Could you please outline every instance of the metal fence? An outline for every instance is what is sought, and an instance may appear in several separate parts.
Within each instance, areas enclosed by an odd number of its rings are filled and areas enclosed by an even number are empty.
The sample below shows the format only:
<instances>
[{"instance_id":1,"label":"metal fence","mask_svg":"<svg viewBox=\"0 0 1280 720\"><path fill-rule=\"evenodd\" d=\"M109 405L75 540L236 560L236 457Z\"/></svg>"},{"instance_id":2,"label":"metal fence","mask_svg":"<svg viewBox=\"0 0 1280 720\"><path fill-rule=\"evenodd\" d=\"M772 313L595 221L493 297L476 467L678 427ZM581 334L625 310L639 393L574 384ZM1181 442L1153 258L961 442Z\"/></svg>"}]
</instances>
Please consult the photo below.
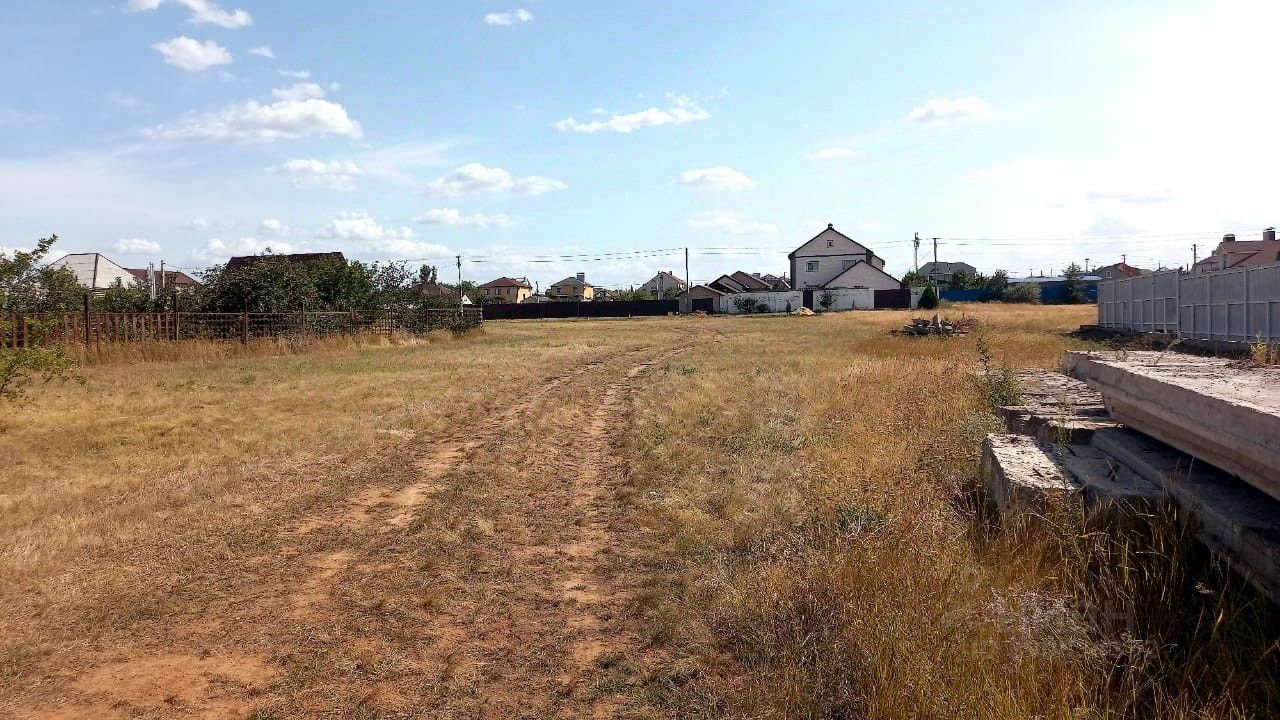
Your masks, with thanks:
<instances>
[{"instance_id":1,"label":"metal fence","mask_svg":"<svg viewBox=\"0 0 1280 720\"><path fill-rule=\"evenodd\" d=\"M1260 338L1269 342L1280 341L1280 264L1261 267L1232 269L1195 275L1173 271L1137 277L1105 281L1099 284L1099 325L1106 328L1175 334L1188 339L1240 342L1251 342Z\"/></svg>"},{"instance_id":2,"label":"metal fence","mask_svg":"<svg viewBox=\"0 0 1280 720\"><path fill-rule=\"evenodd\" d=\"M535 303L496 303L483 306L484 318L490 320L575 318L613 318L639 316L658 316L678 312L680 304L675 300L663 300L557 302Z\"/></svg>"},{"instance_id":3,"label":"metal fence","mask_svg":"<svg viewBox=\"0 0 1280 720\"><path fill-rule=\"evenodd\" d=\"M395 333L418 333L470 323L478 324L484 321L478 306L460 310L455 308L403 309L351 312L216 313L167 312L163 313L98 313L90 311L50 315L0 315L0 347L19 348L35 344L84 344L198 340L237 340L243 342L262 338L315 336L368 333L387 335Z\"/></svg>"}]
</instances>

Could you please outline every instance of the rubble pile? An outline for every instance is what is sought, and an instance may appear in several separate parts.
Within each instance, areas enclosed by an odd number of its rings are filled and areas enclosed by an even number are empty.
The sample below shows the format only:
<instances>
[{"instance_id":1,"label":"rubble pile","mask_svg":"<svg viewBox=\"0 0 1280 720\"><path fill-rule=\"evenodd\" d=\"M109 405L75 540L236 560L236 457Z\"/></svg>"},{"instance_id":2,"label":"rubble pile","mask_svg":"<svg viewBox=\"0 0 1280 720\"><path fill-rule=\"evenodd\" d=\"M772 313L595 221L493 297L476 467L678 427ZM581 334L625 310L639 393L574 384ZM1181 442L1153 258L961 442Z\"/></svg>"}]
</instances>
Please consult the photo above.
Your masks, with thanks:
<instances>
[{"instance_id":1,"label":"rubble pile","mask_svg":"<svg viewBox=\"0 0 1280 720\"><path fill-rule=\"evenodd\" d=\"M948 336L965 335L977 325L976 319L965 318L955 321L941 317L935 313L931 319L919 318L914 318L900 330L893 330L893 334L913 336L926 336L935 335Z\"/></svg>"}]
</instances>

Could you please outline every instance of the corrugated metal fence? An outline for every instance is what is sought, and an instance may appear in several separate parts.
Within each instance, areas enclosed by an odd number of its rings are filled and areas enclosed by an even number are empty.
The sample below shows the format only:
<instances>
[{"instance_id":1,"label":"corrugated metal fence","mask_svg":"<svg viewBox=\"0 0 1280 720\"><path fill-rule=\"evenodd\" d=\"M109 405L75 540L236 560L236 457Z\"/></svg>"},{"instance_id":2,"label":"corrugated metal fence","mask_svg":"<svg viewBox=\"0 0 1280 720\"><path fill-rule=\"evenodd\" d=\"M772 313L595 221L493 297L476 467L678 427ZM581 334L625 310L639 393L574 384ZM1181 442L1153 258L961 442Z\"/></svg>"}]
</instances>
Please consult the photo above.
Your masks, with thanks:
<instances>
[{"instance_id":1,"label":"corrugated metal fence","mask_svg":"<svg viewBox=\"0 0 1280 720\"><path fill-rule=\"evenodd\" d=\"M439 308L409 310L398 309L358 312L226 313L102 313L86 312L39 316L0 315L0 347L19 348L34 343L38 338L43 343L107 343L196 340L239 340L243 342L258 338L316 336L340 334L369 333L389 335L396 332L419 333L454 325L456 317L477 324L484 320L478 306L463 309Z\"/></svg>"},{"instance_id":2,"label":"corrugated metal fence","mask_svg":"<svg viewBox=\"0 0 1280 720\"><path fill-rule=\"evenodd\" d=\"M1280 341L1280 264L1262 267L1234 269L1194 275L1173 271L1132 278L1104 281L1099 284L1099 325L1106 328L1177 334L1187 339L1252 342L1260 338L1270 342Z\"/></svg>"}]
</instances>

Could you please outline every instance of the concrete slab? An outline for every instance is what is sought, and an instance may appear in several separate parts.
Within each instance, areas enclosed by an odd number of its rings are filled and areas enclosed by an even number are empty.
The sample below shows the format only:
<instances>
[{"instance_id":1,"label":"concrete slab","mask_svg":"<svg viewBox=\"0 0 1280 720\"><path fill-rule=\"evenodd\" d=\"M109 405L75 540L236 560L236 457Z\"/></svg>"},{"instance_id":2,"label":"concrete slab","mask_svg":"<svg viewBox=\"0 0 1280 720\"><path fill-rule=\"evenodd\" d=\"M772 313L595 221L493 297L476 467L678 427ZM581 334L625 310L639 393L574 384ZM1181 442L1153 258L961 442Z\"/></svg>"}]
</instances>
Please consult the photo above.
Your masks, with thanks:
<instances>
[{"instance_id":1,"label":"concrete slab","mask_svg":"<svg viewBox=\"0 0 1280 720\"><path fill-rule=\"evenodd\" d=\"M1164 443L1129 429L1108 429L1094 434L1094 448L1123 464L1145 480L1160 487L1182 508L1199 522L1198 537L1209 549L1225 558L1245 577L1274 602L1280 605L1280 502L1245 483Z\"/></svg>"},{"instance_id":2,"label":"concrete slab","mask_svg":"<svg viewBox=\"0 0 1280 720\"><path fill-rule=\"evenodd\" d=\"M1118 425L1111 419L1100 394L1081 381L1059 372L1039 369L1018 371L1018 381L1022 404L997 408L996 413L1013 433L1032 435L1042 442L1054 445L1065 444L1086 445L1095 430Z\"/></svg>"},{"instance_id":3,"label":"concrete slab","mask_svg":"<svg viewBox=\"0 0 1280 720\"><path fill-rule=\"evenodd\" d=\"M1101 513L1115 515L1147 514L1157 509L1160 504L1166 501L1166 494L1161 486L1146 479L1115 458L1110 456L1094 446L1067 445L1054 448L1059 461L1074 482L1083 488L1084 499L1091 514Z\"/></svg>"},{"instance_id":4,"label":"concrete slab","mask_svg":"<svg viewBox=\"0 0 1280 720\"><path fill-rule=\"evenodd\" d=\"M1063 363L1069 373L1101 393L1113 418L1205 462L1237 476L1273 498L1280 499L1280 367L1246 368L1227 360L1171 353L1147 352L1095 353L1067 352Z\"/></svg>"},{"instance_id":5,"label":"concrete slab","mask_svg":"<svg viewBox=\"0 0 1280 720\"><path fill-rule=\"evenodd\" d=\"M1052 455L1052 448L1027 436L1011 434L991 434L984 439L982 459L982 474L988 494L999 509L1002 517L1012 514L1041 514L1072 500L1080 488L1068 478Z\"/></svg>"}]
</instances>

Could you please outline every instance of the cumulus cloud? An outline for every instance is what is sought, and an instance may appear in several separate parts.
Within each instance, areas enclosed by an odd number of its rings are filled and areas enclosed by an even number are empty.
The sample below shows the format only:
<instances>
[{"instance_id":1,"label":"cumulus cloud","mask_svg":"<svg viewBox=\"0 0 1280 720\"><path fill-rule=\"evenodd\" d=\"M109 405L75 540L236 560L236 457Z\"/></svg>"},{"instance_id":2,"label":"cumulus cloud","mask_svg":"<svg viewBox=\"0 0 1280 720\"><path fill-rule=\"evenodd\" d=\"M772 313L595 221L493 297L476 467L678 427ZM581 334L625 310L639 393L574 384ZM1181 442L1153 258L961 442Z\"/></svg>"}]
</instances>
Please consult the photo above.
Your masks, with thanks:
<instances>
[{"instance_id":1,"label":"cumulus cloud","mask_svg":"<svg viewBox=\"0 0 1280 720\"><path fill-rule=\"evenodd\" d=\"M357 178L363 174L361 168L351 161L308 159L290 159L278 166L268 168L268 172L288 178L296 186L340 190L350 190L355 188Z\"/></svg>"},{"instance_id":2,"label":"cumulus cloud","mask_svg":"<svg viewBox=\"0 0 1280 720\"><path fill-rule=\"evenodd\" d=\"M189 72L202 71L215 66L229 64L233 61L230 52L224 47L213 41L200 42L184 35L169 40L155 43L151 46L163 56L165 62Z\"/></svg>"},{"instance_id":3,"label":"cumulus cloud","mask_svg":"<svg viewBox=\"0 0 1280 720\"><path fill-rule=\"evenodd\" d=\"M958 121L986 119L992 117L995 113L994 109L985 101L975 96L968 96L959 98L939 98L931 100L911 111L907 117L909 121L928 124L940 124Z\"/></svg>"},{"instance_id":4,"label":"cumulus cloud","mask_svg":"<svg viewBox=\"0 0 1280 720\"><path fill-rule=\"evenodd\" d=\"M324 89L318 84L310 82L298 82L287 87L274 89L272 92L273 97L282 100L297 101L311 99L320 99L325 97L326 93Z\"/></svg>"},{"instance_id":5,"label":"cumulus cloud","mask_svg":"<svg viewBox=\"0 0 1280 720\"><path fill-rule=\"evenodd\" d=\"M122 238L113 243L113 249L119 253L128 254L146 254L157 253L161 251L161 247L157 242L142 238Z\"/></svg>"},{"instance_id":6,"label":"cumulus cloud","mask_svg":"<svg viewBox=\"0 0 1280 720\"><path fill-rule=\"evenodd\" d=\"M342 105L328 100L310 98L299 100L281 100L268 104L250 101L213 113L189 115L176 124L156 126L145 131L148 137L178 140L264 142L313 136L337 135L357 139L362 138L362 129L359 123L351 119Z\"/></svg>"},{"instance_id":7,"label":"cumulus cloud","mask_svg":"<svg viewBox=\"0 0 1280 720\"><path fill-rule=\"evenodd\" d=\"M828 161L852 158L859 153L849 148L839 147L829 147L814 151L806 154L806 158L810 160L823 161Z\"/></svg>"},{"instance_id":8,"label":"cumulus cloud","mask_svg":"<svg viewBox=\"0 0 1280 720\"><path fill-rule=\"evenodd\" d=\"M292 230L281 221L275 218L267 218L262 220L259 226L259 234L263 235L281 237L289 235Z\"/></svg>"},{"instance_id":9,"label":"cumulus cloud","mask_svg":"<svg viewBox=\"0 0 1280 720\"><path fill-rule=\"evenodd\" d=\"M479 163L470 163L456 168L453 172L428 184L427 194L455 197L471 194L483 194L511 193L532 196L565 189L567 185L560 180L539 176L528 176L516 179L504 168L489 167Z\"/></svg>"},{"instance_id":10,"label":"cumulus cloud","mask_svg":"<svg viewBox=\"0 0 1280 720\"><path fill-rule=\"evenodd\" d=\"M395 228L385 227L367 213L344 213L326 225L321 231L321 237L333 240L358 243L363 253L403 259L452 255L448 248L441 245L414 240L414 231L407 227Z\"/></svg>"},{"instance_id":11,"label":"cumulus cloud","mask_svg":"<svg viewBox=\"0 0 1280 720\"><path fill-rule=\"evenodd\" d=\"M251 48L247 51L251 55L257 56L269 59L276 59L274 53L271 47L266 45Z\"/></svg>"},{"instance_id":12,"label":"cumulus cloud","mask_svg":"<svg viewBox=\"0 0 1280 720\"><path fill-rule=\"evenodd\" d=\"M166 3L179 5L186 8L191 14L188 21L194 24L213 24L226 29L238 29L252 24L252 19L249 13L243 10L225 11L217 4L208 0L128 0L126 8L133 12L153 11Z\"/></svg>"},{"instance_id":13,"label":"cumulus cloud","mask_svg":"<svg viewBox=\"0 0 1280 720\"><path fill-rule=\"evenodd\" d=\"M277 72L282 76L297 79L304 80L311 78L311 72L307 70L294 70L282 69Z\"/></svg>"},{"instance_id":14,"label":"cumulus cloud","mask_svg":"<svg viewBox=\"0 0 1280 720\"><path fill-rule=\"evenodd\" d=\"M686 221L686 227L692 230L700 230L711 231L734 235L773 234L778 232L778 227L773 224L746 220L740 213L729 211L708 211L697 213Z\"/></svg>"},{"instance_id":15,"label":"cumulus cloud","mask_svg":"<svg viewBox=\"0 0 1280 720\"><path fill-rule=\"evenodd\" d=\"M484 16L484 23L493 26L511 26L532 21L534 17L532 13L526 9L522 8L518 8L512 11L497 13L489 13Z\"/></svg>"},{"instance_id":16,"label":"cumulus cloud","mask_svg":"<svg viewBox=\"0 0 1280 720\"><path fill-rule=\"evenodd\" d=\"M687 96L667 94L672 105L666 109L653 107L637 112L611 115L608 119L581 122L571 117L556 122L555 127L560 130L583 133L614 132L628 134L638 129L668 125L679 125L709 119L710 115L705 109L701 108L697 101Z\"/></svg>"},{"instance_id":17,"label":"cumulus cloud","mask_svg":"<svg viewBox=\"0 0 1280 720\"><path fill-rule=\"evenodd\" d=\"M225 241L219 238L213 238L207 241L206 245L193 253L194 259L204 263L221 263L233 256L257 255L269 251L274 254L286 254L303 251L303 248L291 243L278 240L265 241L254 237L242 237L237 240L229 240Z\"/></svg>"},{"instance_id":18,"label":"cumulus cloud","mask_svg":"<svg viewBox=\"0 0 1280 720\"><path fill-rule=\"evenodd\" d=\"M718 166L708 168L689 170L682 173L679 181L682 186L734 191L749 189L756 187L757 183L741 172L725 166Z\"/></svg>"},{"instance_id":19,"label":"cumulus cloud","mask_svg":"<svg viewBox=\"0 0 1280 720\"><path fill-rule=\"evenodd\" d=\"M426 214L416 220L418 223L425 224L478 227L486 229L490 228L507 227L511 225L510 217L504 214L487 215L478 213L473 215L464 215L456 208L436 208L428 210Z\"/></svg>"}]
</instances>

